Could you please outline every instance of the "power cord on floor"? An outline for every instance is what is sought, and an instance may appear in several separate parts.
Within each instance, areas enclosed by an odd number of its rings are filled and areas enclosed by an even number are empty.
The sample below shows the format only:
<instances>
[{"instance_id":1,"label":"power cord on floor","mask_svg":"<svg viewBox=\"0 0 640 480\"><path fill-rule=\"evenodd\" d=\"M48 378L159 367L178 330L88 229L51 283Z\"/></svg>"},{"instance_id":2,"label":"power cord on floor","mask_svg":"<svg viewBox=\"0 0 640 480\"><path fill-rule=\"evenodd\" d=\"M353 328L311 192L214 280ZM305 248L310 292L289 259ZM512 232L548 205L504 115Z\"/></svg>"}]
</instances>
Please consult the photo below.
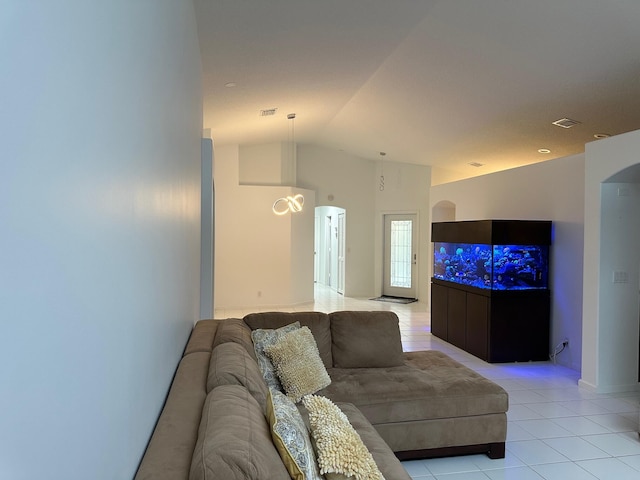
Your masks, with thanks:
<instances>
[{"instance_id":1,"label":"power cord on floor","mask_svg":"<svg viewBox=\"0 0 640 480\"><path fill-rule=\"evenodd\" d=\"M555 347L554 351L551 353L549 357L553 362L555 365L557 355L561 353L568 345L569 341L565 339Z\"/></svg>"}]
</instances>

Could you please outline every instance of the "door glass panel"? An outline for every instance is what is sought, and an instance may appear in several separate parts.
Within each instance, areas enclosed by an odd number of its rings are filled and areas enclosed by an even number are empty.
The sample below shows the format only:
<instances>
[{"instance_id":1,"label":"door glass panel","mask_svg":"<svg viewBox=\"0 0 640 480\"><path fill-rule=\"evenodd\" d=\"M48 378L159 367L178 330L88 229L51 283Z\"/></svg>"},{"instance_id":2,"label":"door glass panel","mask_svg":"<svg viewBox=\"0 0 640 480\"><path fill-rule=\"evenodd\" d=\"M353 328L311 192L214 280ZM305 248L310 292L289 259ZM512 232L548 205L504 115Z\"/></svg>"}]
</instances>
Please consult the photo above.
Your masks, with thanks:
<instances>
[{"instance_id":1,"label":"door glass panel","mask_svg":"<svg viewBox=\"0 0 640 480\"><path fill-rule=\"evenodd\" d=\"M390 225L391 231L390 260L390 287L412 288L412 282L412 220L392 220Z\"/></svg>"}]
</instances>

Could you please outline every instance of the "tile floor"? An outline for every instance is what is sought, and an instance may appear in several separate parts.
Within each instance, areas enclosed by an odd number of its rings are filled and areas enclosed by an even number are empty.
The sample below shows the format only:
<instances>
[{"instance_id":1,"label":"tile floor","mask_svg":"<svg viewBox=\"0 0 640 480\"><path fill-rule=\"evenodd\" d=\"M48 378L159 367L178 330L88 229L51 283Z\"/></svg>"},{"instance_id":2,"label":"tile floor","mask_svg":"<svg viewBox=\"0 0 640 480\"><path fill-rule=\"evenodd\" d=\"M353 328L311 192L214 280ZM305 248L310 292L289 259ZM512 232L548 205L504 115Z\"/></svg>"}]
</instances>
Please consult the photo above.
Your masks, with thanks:
<instances>
[{"instance_id":1,"label":"tile floor","mask_svg":"<svg viewBox=\"0 0 640 480\"><path fill-rule=\"evenodd\" d=\"M597 394L578 388L579 372L547 362L503 364L488 364L430 334L429 317L426 304L418 302L406 305L343 297L318 284L314 303L290 307L255 309L216 310L216 318L241 317L248 313L263 310L306 311L311 310L329 312L339 310L392 310L399 316L404 351L431 349L440 350L502 386L509 392L510 400L506 454L504 459L492 460L484 455L476 455L402 462L414 480L594 480L640 480L640 441L638 433L640 393L633 393L609 395Z\"/></svg>"}]
</instances>

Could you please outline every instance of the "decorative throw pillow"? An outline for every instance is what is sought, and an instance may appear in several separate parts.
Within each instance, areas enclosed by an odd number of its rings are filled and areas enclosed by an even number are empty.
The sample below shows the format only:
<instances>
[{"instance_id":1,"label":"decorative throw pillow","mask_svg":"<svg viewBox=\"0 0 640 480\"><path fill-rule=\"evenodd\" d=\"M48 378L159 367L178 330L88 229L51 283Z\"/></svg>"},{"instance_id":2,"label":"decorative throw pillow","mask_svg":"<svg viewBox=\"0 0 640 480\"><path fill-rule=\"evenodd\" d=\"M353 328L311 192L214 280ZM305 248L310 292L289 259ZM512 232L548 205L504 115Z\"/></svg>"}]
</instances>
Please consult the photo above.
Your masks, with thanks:
<instances>
[{"instance_id":1,"label":"decorative throw pillow","mask_svg":"<svg viewBox=\"0 0 640 480\"><path fill-rule=\"evenodd\" d=\"M265 353L264 349L268 346L272 345L285 334L300 328L299 322L295 322L277 329L256 329L251 332L251 338L254 345L254 349L258 364L263 377L269 388L274 388L282 392L282 387L274 370L273 364L270 359Z\"/></svg>"},{"instance_id":2,"label":"decorative throw pillow","mask_svg":"<svg viewBox=\"0 0 640 480\"><path fill-rule=\"evenodd\" d=\"M303 396L314 393L330 384L331 380L321 359L313 335L308 327L302 327L284 335L274 344L265 348L265 352L272 362L278 377L288 397L296 403L300 401Z\"/></svg>"},{"instance_id":3,"label":"decorative throw pillow","mask_svg":"<svg viewBox=\"0 0 640 480\"><path fill-rule=\"evenodd\" d=\"M311 431L315 444L317 459L321 474L329 474L328 479L332 473L348 477L353 477L357 480L384 480L384 479L373 458L356 431L351 425L345 414L330 400L322 396L308 395L303 399L303 403L309 413L309 420Z\"/></svg>"},{"instance_id":4,"label":"decorative throw pillow","mask_svg":"<svg viewBox=\"0 0 640 480\"><path fill-rule=\"evenodd\" d=\"M281 392L274 390L270 390L267 400L267 417L270 426L272 439L292 479L297 480L322 480L320 474L308 430L299 411L293 402Z\"/></svg>"}]
</instances>

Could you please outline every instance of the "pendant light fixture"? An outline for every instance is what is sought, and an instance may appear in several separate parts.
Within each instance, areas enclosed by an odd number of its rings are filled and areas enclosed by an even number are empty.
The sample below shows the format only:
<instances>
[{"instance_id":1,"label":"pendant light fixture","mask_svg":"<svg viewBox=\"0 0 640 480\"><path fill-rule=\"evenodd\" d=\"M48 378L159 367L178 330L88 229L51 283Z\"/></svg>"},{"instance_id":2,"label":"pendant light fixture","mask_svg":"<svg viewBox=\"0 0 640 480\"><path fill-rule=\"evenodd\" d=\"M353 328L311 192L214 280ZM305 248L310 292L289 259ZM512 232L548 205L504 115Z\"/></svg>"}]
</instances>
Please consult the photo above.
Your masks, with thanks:
<instances>
[{"instance_id":1,"label":"pendant light fixture","mask_svg":"<svg viewBox=\"0 0 640 480\"><path fill-rule=\"evenodd\" d=\"M300 194L299 194L278 198L274 203L272 207L273 214L280 216L290 213L296 213L302 211L304 203L304 196ZM296 115L295 113L291 113L286 116L289 121L289 125L287 143L287 155L288 159L292 164L295 160L295 148L296 150L295 139L294 122Z\"/></svg>"}]
</instances>

